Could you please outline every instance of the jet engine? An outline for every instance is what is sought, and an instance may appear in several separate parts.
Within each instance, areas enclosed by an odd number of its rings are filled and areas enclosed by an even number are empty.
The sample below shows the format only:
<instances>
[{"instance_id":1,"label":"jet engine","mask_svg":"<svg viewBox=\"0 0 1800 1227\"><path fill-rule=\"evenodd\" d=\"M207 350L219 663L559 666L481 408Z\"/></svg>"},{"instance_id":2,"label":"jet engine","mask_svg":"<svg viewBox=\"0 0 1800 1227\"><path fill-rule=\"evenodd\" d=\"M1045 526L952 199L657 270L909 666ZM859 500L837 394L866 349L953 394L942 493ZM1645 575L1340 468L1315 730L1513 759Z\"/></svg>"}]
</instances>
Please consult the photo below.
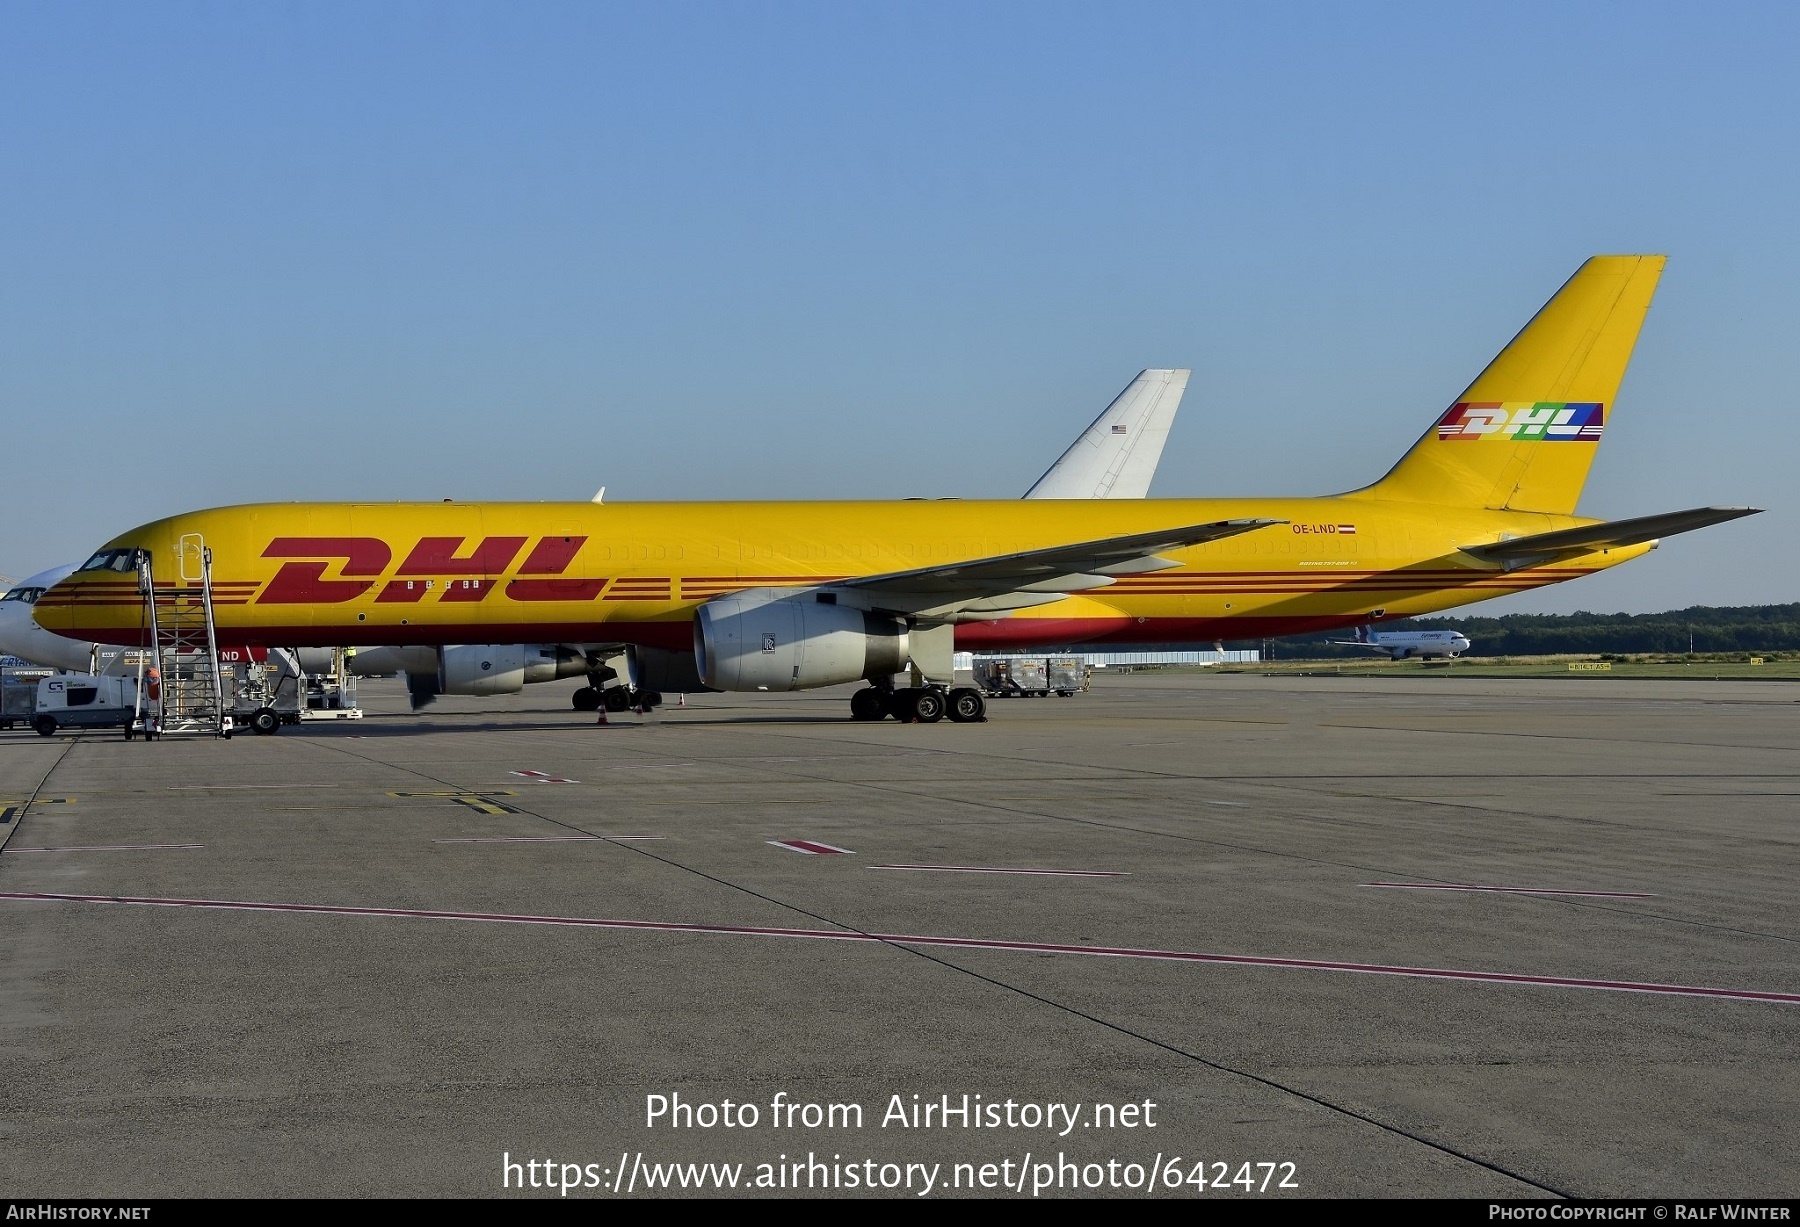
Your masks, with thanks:
<instances>
[{"instance_id":1,"label":"jet engine","mask_svg":"<svg viewBox=\"0 0 1800 1227\"><path fill-rule=\"evenodd\" d=\"M783 589L754 589L713 599L698 609L694 628L695 656L700 675L707 686L725 691L797 690L889 676L906 668L909 657L909 631L903 620L837 605L831 593L794 594Z\"/></svg>"},{"instance_id":2,"label":"jet engine","mask_svg":"<svg viewBox=\"0 0 1800 1227\"><path fill-rule=\"evenodd\" d=\"M442 693L476 696L486 696L516 693L522 689L526 680L525 660L527 649L524 644L502 645L459 645L440 648L438 691Z\"/></svg>"},{"instance_id":3,"label":"jet engine","mask_svg":"<svg viewBox=\"0 0 1800 1227\"><path fill-rule=\"evenodd\" d=\"M627 647L627 670L631 686L640 691L657 694L667 691L673 693L700 693L709 689L699 675L694 652L677 652L635 645Z\"/></svg>"},{"instance_id":4,"label":"jet engine","mask_svg":"<svg viewBox=\"0 0 1800 1227\"><path fill-rule=\"evenodd\" d=\"M585 655L560 645L507 645L458 645L439 648L438 692L452 695L485 696L518 693L525 684L585 675L588 667Z\"/></svg>"}]
</instances>

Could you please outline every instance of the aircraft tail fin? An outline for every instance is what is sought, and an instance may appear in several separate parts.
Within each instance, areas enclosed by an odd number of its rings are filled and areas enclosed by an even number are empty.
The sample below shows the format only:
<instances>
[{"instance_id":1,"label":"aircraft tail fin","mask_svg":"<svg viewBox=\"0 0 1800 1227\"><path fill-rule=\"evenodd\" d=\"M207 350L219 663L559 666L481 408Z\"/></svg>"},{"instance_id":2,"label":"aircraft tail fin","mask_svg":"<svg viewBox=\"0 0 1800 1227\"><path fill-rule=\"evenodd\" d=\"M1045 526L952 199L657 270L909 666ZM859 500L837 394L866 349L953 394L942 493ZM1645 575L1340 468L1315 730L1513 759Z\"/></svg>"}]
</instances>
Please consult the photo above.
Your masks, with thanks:
<instances>
[{"instance_id":1,"label":"aircraft tail fin","mask_svg":"<svg viewBox=\"0 0 1800 1227\"><path fill-rule=\"evenodd\" d=\"M1604 427L1612 423L1615 398L1667 257L1656 255L1619 255L1590 257L1383 479L1356 496L1466 507L1573 514Z\"/></svg>"},{"instance_id":2,"label":"aircraft tail fin","mask_svg":"<svg viewBox=\"0 0 1800 1227\"><path fill-rule=\"evenodd\" d=\"M1024 495L1025 499L1145 498L1192 371L1185 369L1149 369L1142 371Z\"/></svg>"}]
</instances>

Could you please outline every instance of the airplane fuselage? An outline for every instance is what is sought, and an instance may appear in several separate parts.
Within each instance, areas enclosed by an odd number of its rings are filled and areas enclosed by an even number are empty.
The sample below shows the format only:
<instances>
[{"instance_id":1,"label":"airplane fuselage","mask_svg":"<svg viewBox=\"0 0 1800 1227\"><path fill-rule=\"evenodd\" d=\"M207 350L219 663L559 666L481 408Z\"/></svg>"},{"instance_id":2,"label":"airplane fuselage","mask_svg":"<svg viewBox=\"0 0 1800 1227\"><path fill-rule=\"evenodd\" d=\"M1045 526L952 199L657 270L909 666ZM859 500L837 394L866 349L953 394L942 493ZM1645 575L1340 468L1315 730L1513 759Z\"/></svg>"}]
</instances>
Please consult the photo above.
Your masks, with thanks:
<instances>
[{"instance_id":1,"label":"airplane fuselage","mask_svg":"<svg viewBox=\"0 0 1800 1227\"><path fill-rule=\"evenodd\" d=\"M1644 553L1648 543L1510 569L1461 553L1459 547L1593 523L1577 517L1388 501L1357 493L1329 498L1090 501L965 501L593 504L589 503L262 504L202 511L160 520L117 537L101 551L149 550L159 585L184 574L198 584L197 543L211 550L217 625L233 642L286 646L616 641L687 651L696 608L711 598L747 588L794 588L1197 523L1255 517L1286 521L1227 539L1164 553L1180 564L1007 615L984 615L956 626L957 647L1006 648L1081 643L1205 642L1332 630L1381 618L1423 614L1586 575ZM147 641L135 576L123 562L79 571L38 602L37 621L65 636L134 645Z\"/></svg>"}]
</instances>

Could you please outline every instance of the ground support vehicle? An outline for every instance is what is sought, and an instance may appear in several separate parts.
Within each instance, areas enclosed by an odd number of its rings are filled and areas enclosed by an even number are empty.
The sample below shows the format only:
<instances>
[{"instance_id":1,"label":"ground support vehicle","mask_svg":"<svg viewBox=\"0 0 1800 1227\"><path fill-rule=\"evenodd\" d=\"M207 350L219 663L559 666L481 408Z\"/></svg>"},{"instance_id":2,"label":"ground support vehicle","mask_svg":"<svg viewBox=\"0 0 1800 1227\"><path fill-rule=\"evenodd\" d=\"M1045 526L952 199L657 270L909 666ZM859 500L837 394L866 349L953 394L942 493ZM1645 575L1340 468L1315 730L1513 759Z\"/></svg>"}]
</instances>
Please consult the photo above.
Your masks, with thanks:
<instances>
[{"instance_id":1,"label":"ground support vehicle","mask_svg":"<svg viewBox=\"0 0 1800 1227\"><path fill-rule=\"evenodd\" d=\"M40 736L51 736L65 728L121 728L128 740L134 736L137 717L137 682L135 678L84 674L59 674L38 680L33 725Z\"/></svg>"},{"instance_id":2,"label":"ground support vehicle","mask_svg":"<svg viewBox=\"0 0 1800 1227\"><path fill-rule=\"evenodd\" d=\"M1084 661L1078 657L1017 656L1013 657L976 657L973 662L974 683L989 697L1045 697L1053 693L1066 698L1089 688L1089 673Z\"/></svg>"},{"instance_id":3,"label":"ground support vehicle","mask_svg":"<svg viewBox=\"0 0 1800 1227\"><path fill-rule=\"evenodd\" d=\"M54 670L40 667L8 667L0 671L0 729L12 729L16 724L32 725L36 718L37 690L40 681L53 675Z\"/></svg>"}]
</instances>

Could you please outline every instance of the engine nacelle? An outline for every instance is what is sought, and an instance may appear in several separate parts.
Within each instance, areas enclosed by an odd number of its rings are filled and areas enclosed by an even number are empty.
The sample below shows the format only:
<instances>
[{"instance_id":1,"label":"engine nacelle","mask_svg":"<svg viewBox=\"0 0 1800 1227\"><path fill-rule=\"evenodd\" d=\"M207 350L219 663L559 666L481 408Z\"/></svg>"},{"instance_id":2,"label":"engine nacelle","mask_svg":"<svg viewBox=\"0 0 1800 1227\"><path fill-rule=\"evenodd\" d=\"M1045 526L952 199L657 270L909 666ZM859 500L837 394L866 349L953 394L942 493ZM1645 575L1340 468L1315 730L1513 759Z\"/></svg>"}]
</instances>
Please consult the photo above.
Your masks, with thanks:
<instances>
[{"instance_id":1,"label":"engine nacelle","mask_svg":"<svg viewBox=\"0 0 1800 1227\"><path fill-rule=\"evenodd\" d=\"M796 690L888 676L904 670L909 658L909 632L905 621L821 601L819 592L797 596L783 589L753 589L711 600L698 609L695 621L695 656L701 678L711 688L729 691Z\"/></svg>"},{"instance_id":2,"label":"engine nacelle","mask_svg":"<svg viewBox=\"0 0 1800 1227\"><path fill-rule=\"evenodd\" d=\"M322 675L333 673L333 650L329 648L304 647L292 650L297 660L299 670L305 674ZM385 672L394 672L398 669L389 669Z\"/></svg>"},{"instance_id":3,"label":"engine nacelle","mask_svg":"<svg viewBox=\"0 0 1800 1227\"><path fill-rule=\"evenodd\" d=\"M527 645L518 644L501 645L460 645L441 648L439 655L438 689L440 693L471 696L487 696L518 693L525 685Z\"/></svg>"},{"instance_id":4,"label":"engine nacelle","mask_svg":"<svg viewBox=\"0 0 1800 1227\"><path fill-rule=\"evenodd\" d=\"M551 681L565 678L585 676L590 671L586 654L562 645L524 645L524 680L528 683Z\"/></svg>"},{"instance_id":5,"label":"engine nacelle","mask_svg":"<svg viewBox=\"0 0 1800 1227\"><path fill-rule=\"evenodd\" d=\"M659 693L700 693L710 689L699 675L695 652L675 652L662 649L633 645L627 648L627 672L632 686L637 689Z\"/></svg>"}]
</instances>

